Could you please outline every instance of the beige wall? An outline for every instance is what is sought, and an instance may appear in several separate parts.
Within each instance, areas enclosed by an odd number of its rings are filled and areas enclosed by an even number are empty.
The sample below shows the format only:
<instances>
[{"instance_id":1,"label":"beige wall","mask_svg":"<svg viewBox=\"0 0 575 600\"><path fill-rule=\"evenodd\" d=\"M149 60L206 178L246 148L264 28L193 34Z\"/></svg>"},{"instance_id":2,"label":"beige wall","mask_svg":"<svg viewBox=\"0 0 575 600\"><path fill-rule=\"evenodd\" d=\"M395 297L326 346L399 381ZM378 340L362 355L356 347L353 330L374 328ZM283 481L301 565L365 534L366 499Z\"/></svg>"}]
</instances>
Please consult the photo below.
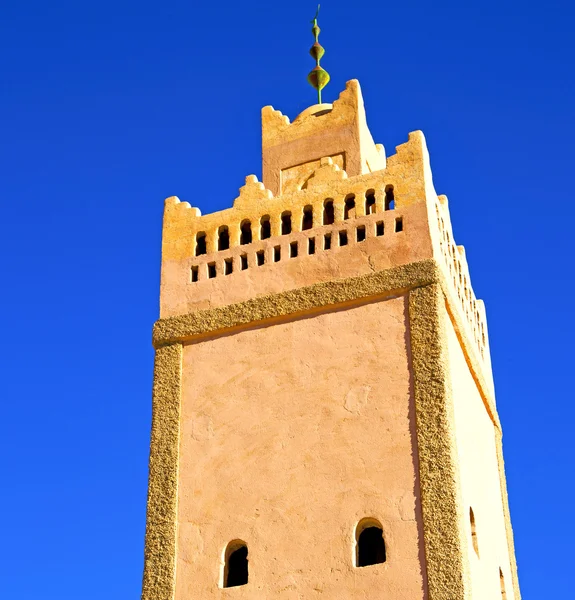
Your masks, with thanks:
<instances>
[{"instance_id":1,"label":"beige wall","mask_svg":"<svg viewBox=\"0 0 575 600\"><path fill-rule=\"evenodd\" d=\"M157 350L143 600L192 600L196 598L385 598L417 600L433 595L433 600L469 600L469 570L474 600L500 599L499 568L505 573L507 600L520 600L506 500L502 501L498 443L485 312L475 296L463 247L455 244L446 197L435 194L424 135L417 131L388 158L368 132L358 83L352 81L330 109L307 109L293 121L268 106L262 111L263 183L249 175L230 209L206 215L175 197L166 199L162 245L161 318L153 331ZM388 563L363 569L353 568L354 527L362 517L375 517L382 522L388 549ZM221 589L222 555L228 542L240 538L249 544L250 584L239 588ZM470 505L475 510L480 558L472 550L468 516ZM464 339L466 355L486 395L484 405L457 338ZM324 226L322 215L326 199L333 199L335 221ZM259 224L262 215L270 216L271 238L260 239ZM292 214L292 232L282 235L281 222L286 210ZM253 241L245 245L240 234L247 221L252 224ZM229 248L217 249L222 226L229 230ZM311 207L314 227L303 231L302 216ZM375 193L375 214L366 214L365 197ZM395 210L386 210L386 192L394 188ZM206 234L206 254L196 251L197 236ZM410 294L410 326L406 325L406 293ZM441 307L446 301L458 335ZM414 403L417 409L419 450L416 445ZM353 194L357 204L351 212L344 209ZM324 250L322 242L331 232L332 247ZM346 231L348 244L338 244L339 233ZM358 241L356 232L364 227L367 239ZM297 257L290 257L291 244L298 244ZM308 252L311 237L316 239L315 253ZM439 316L447 322L446 342ZM281 247L281 260L276 261L275 247ZM412 362L408 330L415 350ZM420 487L424 511L422 525Z\"/></svg>"},{"instance_id":2,"label":"beige wall","mask_svg":"<svg viewBox=\"0 0 575 600\"><path fill-rule=\"evenodd\" d=\"M179 520L176 600L229 597L246 598L366 598L423 599L425 583L414 416L410 380L405 297L396 298L276 325L252 329L184 347L180 459ZM389 555L386 564L357 569L353 567L354 527L362 517L375 517L382 522ZM222 554L228 542L237 538L248 542L250 581L247 587L220 589Z\"/></svg>"},{"instance_id":3,"label":"beige wall","mask_svg":"<svg viewBox=\"0 0 575 600\"><path fill-rule=\"evenodd\" d=\"M455 420L455 431L461 481L461 494L468 542L473 598L482 599L501 599L499 568L504 572L507 600L515 600L511 577L508 545L499 474L494 425L485 407L481 396L469 369L455 331L446 313L448 349ZM479 556L475 552L472 543L469 515L470 506L473 510L475 518Z\"/></svg>"}]
</instances>

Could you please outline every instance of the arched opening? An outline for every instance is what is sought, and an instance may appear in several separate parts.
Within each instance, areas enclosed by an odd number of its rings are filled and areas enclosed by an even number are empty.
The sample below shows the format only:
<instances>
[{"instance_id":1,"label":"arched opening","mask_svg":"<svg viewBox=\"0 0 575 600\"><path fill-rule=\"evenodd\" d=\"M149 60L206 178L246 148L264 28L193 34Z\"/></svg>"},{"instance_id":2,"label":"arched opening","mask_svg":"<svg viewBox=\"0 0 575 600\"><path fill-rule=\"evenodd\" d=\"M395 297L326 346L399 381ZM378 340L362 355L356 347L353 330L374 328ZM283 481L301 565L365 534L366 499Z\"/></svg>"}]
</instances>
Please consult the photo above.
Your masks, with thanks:
<instances>
[{"instance_id":1,"label":"arched opening","mask_svg":"<svg viewBox=\"0 0 575 600\"><path fill-rule=\"evenodd\" d=\"M291 216L291 212L285 211L281 216L281 234L284 235L290 234L292 230Z\"/></svg>"},{"instance_id":2,"label":"arched opening","mask_svg":"<svg viewBox=\"0 0 575 600\"><path fill-rule=\"evenodd\" d=\"M334 223L334 204L332 199L328 199L324 201L323 220L323 225L330 225Z\"/></svg>"},{"instance_id":3,"label":"arched opening","mask_svg":"<svg viewBox=\"0 0 575 600\"><path fill-rule=\"evenodd\" d=\"M394 190L393 186L390 185L385 188L385 207L384 205L385 210L394 210L395 208Z\"/></svg>"},{"instance_id":4,"label":"arched opening","mask_svg":"<svg viewBox=\"0 0 575 600\"><path fill-rule=\"evenodd\" d=\"M229 231L227 226L221 226L218 230L218 250L225 250L229 249Z\"/></svg>"},{"instance_id":5,"label":"arched opening","mask_svg":"<svg viewBox=\"0 0 575 600\"><path fill-rule=\"evenodd\" d=\"M503 573L500 567L499 571L500 581L501 594L502 600L506 600L507 598L506 590L505 585L505 581Z\"/></svg>"},{"instance_id":6,"label":"arched opening","mask_svg":"<svg viewBox=\"0 0 575 600\"><path fill-rule=\"evenodd\" d=\"M476 523L474 513L472 508L470 507L469 517L470 519L470 523L472 542L473 547L476 554L479 558L478 538L477 540Z\"/></svg>"},{"instance_id":7,"label":"arched opening","mask_svg":"<svg viewBox=\"0 0 575 600\"><path fill-rule=\"evenodd\" d=\"M302 224L302 230L307 230L313 228L313 207L310 205L304 207L303 211Z\"/></svg>"},{"instance_id":8,"label":"arched opening","mask_svg":"<svg viewBox=\"0 0 575 600\"><path fill-rule=\"evenodd\" d=\"M345 201L344 210L344 220L350 219L355 217L355 195L351 194L346 197Z\"/></svg>"},{"instance_id":9,"label":"arched opening","mask_svg":"<svg viewBox=\"0 0 575 600\"><path fill-rule=\"evenodd\" d=\"M374 190L368 190L365 195L365 214L368 215L376 213L376 200Z\"/></svg>"},{"instance_id":10,"label":"arched opening","mask_svg":"<svg viewBox=\"0 0 575 600\"><path fill-rule=\"evenodd\" d=\"M381 523L373 518L367 518L359 522L356 529L356 567L362 567L384 563L386 560L386 550Z\"/></svg>"},{"instance_id":11,"label":"arched opening","mask_svg":"<svg viewBox=\"0 0 575 600\"><path fill-rule=\"evenodd\" d=\"M250 244L252 241L252 235L251 222L248 220L243 220L240 226L240 245Z\"/></svg>"},{"instance_id":12,"label":"arched opening","mask_svg":"<svg viewBox=\"0 0 575 600\"><path fill-rule=\"evenodd\" d=\"M240 540L236 540L229 543L226 549L224 559L223 586L221 586L226 588L244 585L248 583L248 551L247 544Z\"/></svg>"},{"instance_id":13,"label":"arched opening","mask_svg":"<svg viewBox=\"0 0 575 600\"><path fill-rule=\"evenodd\" d=\"M195 255L198 256L206 254L207 250L206 241L206 236L205 232L199 232L196 236L196 246Z\"/></svg>"},{"instance_id":14,"label":"arched opening","mask_svg":"<svg viewBox=\"0 0 575 600\"><path fill-rule=\"evenodd\" d=\"M271 224L269 215L266 215L260 218L260 239L263 240L271 237Z\"/></svg>"}]
</instances>

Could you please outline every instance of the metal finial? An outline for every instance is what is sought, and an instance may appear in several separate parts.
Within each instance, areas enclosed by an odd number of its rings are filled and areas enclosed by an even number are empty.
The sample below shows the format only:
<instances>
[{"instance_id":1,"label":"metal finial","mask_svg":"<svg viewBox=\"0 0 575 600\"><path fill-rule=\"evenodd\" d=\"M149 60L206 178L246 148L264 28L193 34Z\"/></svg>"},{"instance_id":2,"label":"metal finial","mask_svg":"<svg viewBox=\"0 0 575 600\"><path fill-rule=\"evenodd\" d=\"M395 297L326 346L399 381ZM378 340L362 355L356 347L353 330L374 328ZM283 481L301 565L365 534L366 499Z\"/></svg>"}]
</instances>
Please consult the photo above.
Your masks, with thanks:
<instances>
[{"instance_id":1,"label":"metal finial","mask_svg":"<svg viewBox=\"0 0 575 600\"><path fill-rule=\"evenodd\" d=\"M328 84L330 77L328 73L320 65L320 60L323 56L325 52L324 48L319 44L318 39L320 31L321 31L317 23L318 14L320 9L319 3L318 6L315 17L311 22L313 24L312 33L315 38L315 42L310 50L310 54L316 61L316 67L309 73L307 78L309 83L318 91L318 104L321 104L321 90Z\"/></svg>"}]
</instances>

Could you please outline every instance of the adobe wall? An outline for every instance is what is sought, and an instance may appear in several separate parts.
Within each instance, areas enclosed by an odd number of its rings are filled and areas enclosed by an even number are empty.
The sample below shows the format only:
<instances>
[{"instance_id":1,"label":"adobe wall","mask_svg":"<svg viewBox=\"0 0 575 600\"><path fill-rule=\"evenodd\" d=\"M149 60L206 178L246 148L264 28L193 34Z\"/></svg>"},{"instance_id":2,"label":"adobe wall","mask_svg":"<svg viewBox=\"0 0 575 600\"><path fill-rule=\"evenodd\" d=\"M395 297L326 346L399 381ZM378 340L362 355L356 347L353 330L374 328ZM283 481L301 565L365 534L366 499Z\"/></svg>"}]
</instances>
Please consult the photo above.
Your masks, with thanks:
<instances>
[{"instance_id":1,"label":"adobe wall","mask_svg":"<svg viewBox=\"0 0 575 600\"><path fill-rule=\"evenodd\" d=\"M425 140L421 132L412 132L407 143L397 147L397 154L390 157L386 169L372 173L350 177L328 158L323 159L303 190L275 197L253 176L249 176L232 208L204 215L188 203L172 197L165 200L160 311L162 318L242 301L255 296L280 292L315 283L373 271L430 258L432 253L425 185ZM325 201L333 201L334 224L322 224ZM229 230L229 248L218 250L218 231L223 226ZM241 223L250 222L253 239L250 243L241 244ZM308 206L313 212L313 227L302 231L303 212ZM271 225L271 237L261 240L260 221L267 216ZM281 215L287 212L291 215L291 233L281 234ZM206 253L198 256L196 246L198 232L206 236ZM394 193L394 209L385 211L385 192L390 187ZM357 244L357 227L365 228L367 243ZM354 197L354 209L346 217L345 210L346 199ZM324 237L330 233L332 237L330 252L324 252ZM290 244L298 244L298 257L290 260ZM375 201L369 215L365 197L371 193ZM342 248L338 236L342 231L347 233L347 244ZM313 256L308 250L308 239L316 241ZM397 219L401 221L401 233L395 232ZM274 259L276 247L281 249L279 261ZM379 236L376 228L380 222L384 232ZM263 255L263 264L258 264L257 253ZM197 281L192 281L192 269L197 272ZM230 272L226 275L226 263L230 264ZM214 269L212 278L209 273L210 264Z\"/></svg>"},{"instance_id":2,"label":"adobe wall","mask_svg":"<svg viewBox=\"0 0 575 600\"><path fill-rule=\"evenodd\" d=\"M161 318L153 329L156 362L143 600L175 600L237 596L241 598L363 598L372 597L447 600L477 598L500 598L499 567L504 571L507 599L520 600L501 454L499 423L493 394L485 312L474 292L463 247L455 244L446 197L435 194L424 135L417 131L388 158L368 132L358 83L351 81L330 109L307 109L292 122L269 106L262 111L265 186L250 175L231 208L207 215L175 197L166 199L162 245ZM353 567L354 527L363 516L381 520L388 549L388 562L365 569ZM221 589L223 550L235 538L249 544L250 584L232 589ZM470 539L468 506L474 507L481 559L476 559ZM333 202L334 222L323 222L325 202ZM246 242L242 227L249 221L253 235ZM285 214L291 215L291 230L281 228ZM198 198L215 191L206 181ZM311 210L314 224L304 226L304 215ZM264 234L259 224L269 218L270 231ZM229 233L228 243L221 244L222 229ZM385 199L393 189L393 208ZM356 205L345 211L352 196Z\"/></svg>"},{"instance_id":3,"label":"adobe wall","mask_svg":"<svg viewBox=\"0 0 575 600\"><path fill-rule=\"evenodd\" d=\"M471 580L473 598L498 599L502 597L500 583L499 568L503 571L507 600L517 600L514 590L506 531L507 521L505 516L498 462L496 432L494 424L487 411L475 381L471 374L456 333L449 316L445 313L446 330L455 423L455 436L458 454L465 529L467 533ZM470 507L474 514L478 555L474 549L472 539L472 529L470 521Z\"/></svg>"},{"instance_id":4,"label":"adobe wall","mask_svg":"<svg viewBox=\"0 0 575 600\"><path fill-rule=\"evenodd\" d=\"M176 600L203 598L348 598L370 597L424 599L425 581L414 411L410 377L406 298L402 296L301 319L247 330L184 346L178 510ZM354 528L362 517L375 517L381 521L387 546L387 563L366 568L353 568ZM238 538L249 544L249 586L221 590L222 556L227 543Z\"/></svg>"}]
</instances>

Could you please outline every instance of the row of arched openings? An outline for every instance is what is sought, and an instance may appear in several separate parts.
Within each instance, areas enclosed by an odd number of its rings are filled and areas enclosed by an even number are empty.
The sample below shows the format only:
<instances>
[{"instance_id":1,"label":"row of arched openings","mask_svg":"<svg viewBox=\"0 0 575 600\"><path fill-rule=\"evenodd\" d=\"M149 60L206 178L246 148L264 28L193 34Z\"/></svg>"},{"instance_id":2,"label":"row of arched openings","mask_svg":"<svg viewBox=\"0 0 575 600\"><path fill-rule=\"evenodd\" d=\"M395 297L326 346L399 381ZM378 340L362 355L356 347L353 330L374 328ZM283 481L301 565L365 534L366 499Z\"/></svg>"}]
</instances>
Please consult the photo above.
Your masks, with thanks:
<instances>
[{"instance_id":1,"label":"row of arched openings","mask_svg":"<svg viewBox=\"0 0 575 600\"><path fill-rule=\"evenodd\" d=\"M246 219L240 223L240 245L251 244L254 238L251 221ZM332 225L335 221L335 211L333 199L328 199L324 202L322 218L322 225ZM230 249L230 235L228 226L224 225L218 229L217 251ZM271 218L268 214L260 218L259 229L259 240L271 238ZM354 218L356 213L356 199L354 194L350 194L345 198L344 211L344 220ZM306 205L303 210L301 229L305 231L313 228L314 224L313 209L312 205ZM365 215L375 214L376 209L376 200L374 190L368 190L365 195ZM284 211L281 215L281 235L289 235L292 231L292 212ZM207 254L206 232L198 232L196 236L195 256ZM387 186L385 190L384 210L394 210L395 203L393 186Z\"/></svg>"},{"instance_id":2,"label":"row of arched openings","mask_svg":"<svg viewBox=\"0 0 575 600\"><path fill-rule=\"evenodd\" d=\"M359 568L379 564L386 562L386 548L381 523L373 518L366 518L359 522L355 531L355 549L354 566ZM243 540L234 540L227 545L224 555L223 576L223 588L246 585L249 579L248 556L248 546Z\"/></svg>"}]
</instances>

